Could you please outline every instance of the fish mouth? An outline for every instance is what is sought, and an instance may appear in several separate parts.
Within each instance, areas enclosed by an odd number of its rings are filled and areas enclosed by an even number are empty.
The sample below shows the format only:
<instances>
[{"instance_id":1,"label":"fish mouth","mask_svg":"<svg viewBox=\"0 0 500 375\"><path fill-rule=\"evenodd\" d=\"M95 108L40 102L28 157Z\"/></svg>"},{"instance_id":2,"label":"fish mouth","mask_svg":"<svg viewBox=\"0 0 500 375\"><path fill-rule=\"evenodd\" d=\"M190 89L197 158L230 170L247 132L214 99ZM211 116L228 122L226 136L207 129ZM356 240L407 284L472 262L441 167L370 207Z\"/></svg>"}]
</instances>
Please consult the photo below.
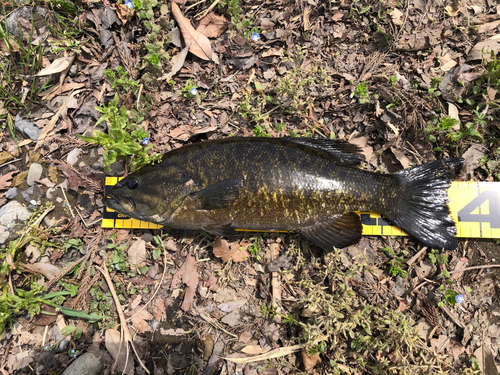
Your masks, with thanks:
<instances>
[{"instance_id":1,"label":"fish mouth","mask_svg":"<svg viewBox=\"0 0 500 375\"><path fill-rule=\"evenodd\" d=\"M114 210L125 214L129 214L134 211L135 207L134 203L130 198L126 197L117 198L113 193L110 193L105 196L103 200L103 204L109 208Z\"/></svg>"}]
</instances>

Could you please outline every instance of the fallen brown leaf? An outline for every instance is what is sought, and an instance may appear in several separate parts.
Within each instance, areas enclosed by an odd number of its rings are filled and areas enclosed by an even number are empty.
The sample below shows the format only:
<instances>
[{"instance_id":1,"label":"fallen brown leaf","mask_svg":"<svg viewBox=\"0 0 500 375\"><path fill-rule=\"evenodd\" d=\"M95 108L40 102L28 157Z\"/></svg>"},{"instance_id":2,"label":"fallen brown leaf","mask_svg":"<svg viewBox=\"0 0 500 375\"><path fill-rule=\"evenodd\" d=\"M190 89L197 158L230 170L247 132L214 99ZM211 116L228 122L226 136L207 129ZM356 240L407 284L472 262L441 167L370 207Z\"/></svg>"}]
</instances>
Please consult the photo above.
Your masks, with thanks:
<instances>
[{"instance_id":1,"label":"fallen brown leaf","mask_svg":"<svg viewBox=\"0 0 500 375\"><path fill-rule=\"evenodd\" d=\"M113 358L117 361L116 368L117 372L121 372L125 370L125 366L127 363L127 368L125 373L133 373L134 368L133 364L133 360L127 360L127 344L125 341L121 342L121 337L120 332L114 329L107 329L105 335L105 344L106 348ZM121 351L120 350L120 345L122 346Z\"/></svg>"},{"instance_id":2,"label":"fallen brown leaf","mask_svg":"<svg viewBox=\"0 0 500 375\"><path fill-rule=\"evenodd\" d=\"M20 172L18 171L13 171L4 175L0 175L0 190L4 190L9 188L12 184L12 183L11 179L13 178L13 174Z\"/></svg>"},{"instance_id":3,"label":"fallen brown leaf","mask_svg":"<svg viewBox=\"0 0 500 375\"><path fill-rule=\"evenodd\" d=\"M231 259L235 262L241 262L248 259L249 253L246 251L250 243L242 242L241 244L237 242L228 243L228 241L219 237L216 237L213 248L213 252L216 257L222 258L223 261L227 261Z\"/></svg>"},{"instance_id":4,"label":"fallen brown leaf","mask_svg":"<svg viewBox=\"0 0 500 375\"><path fill-rule=\"evenodd\" d=\"M321 363L321 359L319 353L313 356L309 356L305 347L302 351L302 357L305 369L309 372L319 363Z\"/></svg>"},{"instance_id":5,"label":"fallen brown leaf","mask_svg":"<svg viewBox=\"0 0 500 375\"><path fill-rule=\"evenodd\" d=\"M43 275L44 276L48 279L52 279L54 277L60 272L60 268L49 263L37 263L33 264L28 264L24 265L24 268L34 273L38 273Z\"/></svg>"},{"instance_id":6,"label":"fallen brown leaf","mask_svg":"<svg viewBox=\"0 0 500 375\"><path fill-rule=\"evenodd\" d=\"M172 13L179 26L186 45L192 44L189 51L198 57L205 60L211 60L213 53L210 41L206 36L195 30L191 24L189 19L185 18L182 14L180 9L176 3L172 1Z\"/></svg>"},{"instance_id":7,"label":"fallen brown leaf","mask_svg":"<svg viewBox=\"0 0 500 375\"><path fill-rule=\"evenodd\" d=\"M59 73L67 69L71 64L74 60L74 55L70 55L68 56L64 56L55 60L47 67L41 70L37 75L38 76L50 75L51 74Z\"/></svg>"},{"instance_id":8,"label":"fallen brown leaf","mask_svg":"<svg viewBox=\"0 0 500 375\"><path fill-rule=\"evenodd\" d=\"M153 319L153 315L149 313L146 309L143 309L131 317L131 321L134 328L140 332L151 332L152 330L149 324L146 320L151 320Z\"/></svg>"},{"instance_id":9,"label":"fallen brown leaf","mask_svg":"<svg viewBox=\"0 0 500 375\"><path fill-rule=\"evenodd\" d=\"M197 31L210 38L217 38L228 29L229 25L229 21L222 15L218 15L212 12L211 11L208 15L201 19L199 25L196 30Z\"/></svg>"},{"instance_id":10,"label":"fallen brown leaf","mask_svg":"<svg viewBox=\"0 0 500 375\"><path fill-rule=\"evenodd\" d=\"M128 251L128 260L130 264L134 265L138 265L145 261L147 259L146 252L146 244L144 240L140 239L136 241L130 246L130 247Z\"/></svg>"}]
</instances>

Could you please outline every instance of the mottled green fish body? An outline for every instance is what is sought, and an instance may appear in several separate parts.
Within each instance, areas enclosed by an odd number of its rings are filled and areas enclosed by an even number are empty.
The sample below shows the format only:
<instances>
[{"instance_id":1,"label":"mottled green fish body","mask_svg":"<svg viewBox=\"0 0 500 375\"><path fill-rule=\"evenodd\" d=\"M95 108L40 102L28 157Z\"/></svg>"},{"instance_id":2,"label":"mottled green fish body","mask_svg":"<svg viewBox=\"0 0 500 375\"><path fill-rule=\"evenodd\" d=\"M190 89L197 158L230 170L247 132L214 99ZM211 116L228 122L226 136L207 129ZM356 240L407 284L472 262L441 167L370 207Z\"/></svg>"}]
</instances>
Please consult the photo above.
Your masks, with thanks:
<instances>
[{"instance_id":1,"label":"mottled green fish body","mask_svg":"<svg viewBox=\"0 0 500 375\"><path fill-rule=\"evenodd\" d=\"M336 141L302 138L228 138L197 143L165 153L162 163L145 167L121 181L109 191L104 201L107 206L131 217L181 229L202 229L215 235L233 235L236 228L255 230L292 230L304 235L313 242L325 248L344 247L361 239L361 220L353 211L372 211L381 213L402 229L428 245L440 248L457 248L456 230L447 207L448 198L446 192L454 172L461 167L463 160L459 158L446 159L392 174L377 174L352 167L364 160L356 145Z\"/></svg>"}]
</instances>

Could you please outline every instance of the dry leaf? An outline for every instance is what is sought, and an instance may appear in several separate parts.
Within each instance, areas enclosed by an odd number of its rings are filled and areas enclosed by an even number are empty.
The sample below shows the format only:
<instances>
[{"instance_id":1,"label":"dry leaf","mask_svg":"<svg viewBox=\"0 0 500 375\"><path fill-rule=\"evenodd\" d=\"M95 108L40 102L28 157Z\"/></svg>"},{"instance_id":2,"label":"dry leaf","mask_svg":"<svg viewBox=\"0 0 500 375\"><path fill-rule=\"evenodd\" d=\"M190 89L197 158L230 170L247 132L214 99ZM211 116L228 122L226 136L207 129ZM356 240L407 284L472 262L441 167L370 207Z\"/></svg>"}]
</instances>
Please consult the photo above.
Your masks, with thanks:
<instances>
[{"instance_id":1,"label":"dry leaf","mask_svg":"<svg viewBox=\"0 0 500 375\"><path fill-rule=\"evenodd\" d=\"M179 26L186 45L192 44L189 51L200 58L206 60L211 60L213 52L209 39L204 35L194 29L189 20L183 16L178 5L174 2L172 2L172 13Z\"/></svg>"},{"instance_id":2,"label":"dry leaf","mask_svg":"<svg viewBox=\"0 0 500 375\"><path fill-rule=\"evenodd\" d=\"M135 314L131 317L131 321L134 328L140 332L151 332L152 330L150 326L146 321L147 320L151 320L153 319L153 315L149 313L146 309L144 309L139 312Z\"/></svg>"},{"instance_id":3,"label":"dry leaf","mask_svg":"<svg viewBox=\"0 0 500 375\"><path fill-rule=\"evenodd\" d=\"M124 25L126 24L129 19L131 19L134 14L135 13L133 8L129 8L127 5L123 4L115 4L114 7L115 10L117 15Z\"/></svg>"},{"instance_id":4,"label":"dry leaf","mask_svg":"<svg viewBox=\"0 0 500 375\"><path fill-rule=\"evenodd\" d=\"M227 240L216 237L213 247L213 252L216 257L222 258L223 261L227 261L231 259L235 262L241 262L248 259L249 254L246 250L250 244L243 241L240 245L237 241L230 244Z\"/></svg>"},{"instance_id":5,"label":"dry leaf","mask_svg":"<svg viewBox=\"0 0 500 375\"><path fill-rule=\"evenodd\" d=\"M399 26L403 25L404 19L404 13L399 10L400 9L394 8L390 14L394 24L398 26Z\"/></svg>"},{"instance_id":6,"label":"dry leaf","mask_svg":"<svg viewBox=\"0 0 500 375\"><path fill-rule=\"evenodd\" d=\"M55 60L47 67L41 70L37 75L37 76L41 76L53 74L62 72L67 69L71 65L74 60L74 55L70 55L68 56L64 56Z\"/></svg>"},{"instance_id":7,"label":"dry leaf","mask_svg":"<svg viewBox=\"0 0 500 375\"><path fill-rule=\"evenodd\" d=\"M314 368L317 364L321 363L320 353L317 353L313 356L309 356L306 349L302 349L302 355L303 363L305 368L308 372Z\"/></svg>"},{"instance_id":8,"label":"dry leaf","mask_svg":"<svg viewBox=\"0 0 500 375\"><path fill-rule=\"evenodd\" d=\"M355 139L350 139L349 142L350 143L357 145L361 148L361 153L365 156L366 162L370 161L373 155L373 149L371 146L367 145L369 137L367 136L363 136L365 137L353 138Z\"/></svg>"},{"instance_id":9,"label":"dry leaf","mask_svg":"<svg viewBox=\"0 0 500 375\"><path fill-rule=\"evenodd\" d=\"M217 38L228 29L229 25L229 21L222 15L218 15L212 12L211 11L208 15L201 19L199 25L196 30L197 31L210 38Z\"/></svg>"},{"instance_id":10,"label":"dry leaf","mask_svg":"<svg viewBox=\"0 0 500 375\"><path fill-rule=\"evenodd\" d=\"M0 175L0 190L9 189L12 183L11 179L13 178L13 174L20 172L18 171L13 171L4 175Z\"/></svg>"},{"instance_id":11,"label":"dry leaf","mask_svg":"<svg viewBox=\"0 0 500 375\"><path fill-rule=\"evenodd\" d=\"M448 336L444 335L439 335L439 338L430 340L431 348L436 348L438 353L444 351L445 348L449 346L450 340Z\"/></svg>"},{"instance_id":12,"label":"dry leaf","mask_svg":"<svg viewBox=\"0 0 500 375\"><path fill-rule=\"evenodd\" d=\"M183 67L185 60L185 59L190 48L190 44L189 43L186 47L181 50L181 52L176 55L172 58L171 63L172 68L170 72L162 76L159 80L165 80L170 81L175 74Z\"/></svg>"},{"instance_id":13,"label":"dry leaf","mask_svg":"<svg viewBox=\"0 0 500 375\"><path fill-rule=\"evenodd\" d=\"M20 173L14 177L13 177L11 186L15 187L20 185L26 178L28 174L28 171L24 171Z\"/></svg>"},{"instance_id":14,"label":"dry leaf","mask_svg":"<svg viewBox=\"0 0 500 375\"><path fill-rule=\"evenodd\" d=\"M0 41L0 49L4 55L4 56L8 56L12 53L19 52L19 46L17 42L11 37L10 36L8 37L9 41L9 45L8 46L5 40L5 35Z\"/></svg>"},{"instance_id":15,"label":"dry leaf","mask_svg":"<svg viewBox=\"0 0 500 375\"><path fill-rule=\"evenodd\" d=\"M229 361L242 364L265 360L275 358L277 358L291 354L305 348L306 344L301 344L292 346L279 348L272 350L264 354L258 355L252 357L238 358L224 357L220 357Z\"/></svg>"},{"instance_id":16,"label":"dry leaf","mask_svg":"<svg viewBox=\"0 0 500 375\"><path fill-rule=\"evenodd\" d=\"M140 239L136 241L130 246L130 247L128 251L128 260L130 264L134 265L138 265L145 261L147 259L146 254L146 244L144 240Z\"/></svg>"},{"instance_id":17,"label":"dry leaf","mask_svg":"<svg viewBox=\"0 0 500 375\"><path fill-rule=\"evenodd\" d=\"M484 41L477 43L470 51L467 57L466 61L475 60L481 60L484 56L489 61L490 51L492 51L496 55L500 50L500 34L498 34Z\"/></svg>"},{"instance_id":18,"label":"dry leaf","mask_svg":"<svg viewBox=\"0 0 500 375\"><path fill-rule=\"evenodd\" d=\"M60 268L49 263L34 263L36 264L32 264L24 265L25 269L26 269L34 273L38 273L43 275L44 276L48 279L52 279L53 278L60 272Z\"/></svg>"},{"instance_id":19,"label":"dry leaf","mask_svg":"<svg viewBox=\"0 0 500 375\"><path fill-rule=\"evenodd\" d=\"M241 352L246 353L244 354L256 355L265 353L269 351L271 346L267 345L263 348L259 345L248 345L241 349Z\"/></svg>"},{"instance_id":20,"label":"dry leaf","mask_svg":"<svg viewBox=\"0 0 500 375\"><path fill-rule=\"evenodd\" d=\"M15 158L8 152L4 150L0 154L0 164L3 164Z\"/></svg>"},{"instance_id":21,"label":"dry leaf","mask_svg":"<svg viewBox=\"0 0 500 375\"><path fill-rule=\"evenodd\" d=\"M460 119L458 109L453 103L448 103L448 116L459 121L460 121ZM460 126L459 124L455 126ZM459 129L454 129L457 130Z\"/></svg>"},{"instance_id":22,"label":"dry leaf","mask_svg":"<svg viewBox=\"0 0 500 375\"><path fill-rule=\"evenodd\" d=\"M117 372L121 372L125 369L125 364L127 361L127 343L124 339L122 343L121 342L122 347L120 352L120 332L114 329L107 329L105 335L105 342L106 348L113 358L113 359L117 360L117 366L116 368ZM134 371L133 370L133 361L129 359L127 365L127 369L126 373L131 373L130 370ZM119 359L117 359L119 354Z\"/></svg>"},{"instance_id":23,"label":"dry leaf","mask_svg":"<svg viewBox=\"0 0 500 375\"><path fill-rule=\"evenodd\" d=\"M491 22L480 25L477 27L479 33L485 33L495 29L500 25L500 20L496 20L496 21Z\"/></svg>"}]
</instances>

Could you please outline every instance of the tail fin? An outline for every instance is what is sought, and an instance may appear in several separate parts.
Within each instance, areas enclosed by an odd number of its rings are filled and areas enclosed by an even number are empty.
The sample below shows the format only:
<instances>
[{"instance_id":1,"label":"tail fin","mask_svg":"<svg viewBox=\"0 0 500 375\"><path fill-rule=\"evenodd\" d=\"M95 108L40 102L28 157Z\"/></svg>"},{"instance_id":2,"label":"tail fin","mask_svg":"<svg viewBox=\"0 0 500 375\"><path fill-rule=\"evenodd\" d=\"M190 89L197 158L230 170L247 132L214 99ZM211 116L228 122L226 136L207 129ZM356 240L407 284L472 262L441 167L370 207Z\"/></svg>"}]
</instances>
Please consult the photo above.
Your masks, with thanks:
<instances>
[{"instance_id":1,"label":"tail fin","mask_svg":"<svg viewBox=\"0 0 500 375\"><path fill-rule=\"evenodd\" d=\"M464 158L449 158L435 161L398 172L394 175L399 176L403 192L401 200L398 205L399 213L390 218L393 223L407 233L425 244L434 248L453 250L458 247L455 224L449 214L447 191L455 174L459 172L464 162Z\"/></svg>"}]
</instances>

